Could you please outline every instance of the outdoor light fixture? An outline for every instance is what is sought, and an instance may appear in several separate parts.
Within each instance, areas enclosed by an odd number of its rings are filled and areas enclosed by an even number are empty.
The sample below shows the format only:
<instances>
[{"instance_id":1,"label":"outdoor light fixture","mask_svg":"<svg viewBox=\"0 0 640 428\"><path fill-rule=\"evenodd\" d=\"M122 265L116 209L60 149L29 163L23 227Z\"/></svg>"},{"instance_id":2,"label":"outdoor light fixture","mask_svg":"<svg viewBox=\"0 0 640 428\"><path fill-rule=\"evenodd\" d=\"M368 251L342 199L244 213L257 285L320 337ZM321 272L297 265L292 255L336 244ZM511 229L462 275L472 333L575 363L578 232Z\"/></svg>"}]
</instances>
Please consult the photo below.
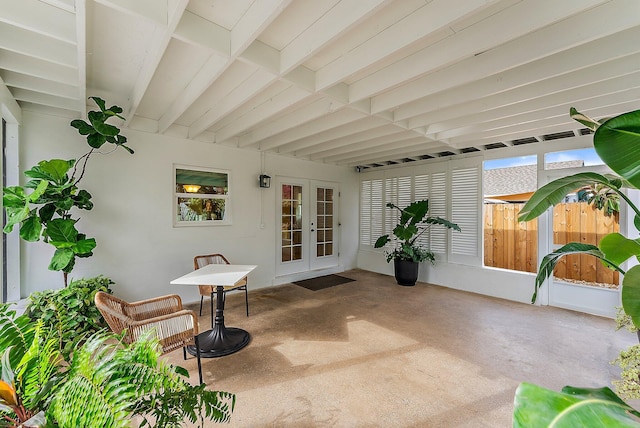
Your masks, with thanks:
<instances>
[{"instance_id":1,"label":"outdoor light fixture","mask_svg":"<svg viewBox=\"0 0 640 428\"><path fill-rule=\"evenodd\" d=\"M197 193L201 187L200 185L186 184L183 185L184 190L188 193Z\"/></svg>"},{"instance_id":2,"label":"outdoor light fixture","mask_svg":"<svg viewBox=\"0 0 640 428\"><path fill-rule=\"evenodd\" d=\"M270 187L271 177L267 175L263 174L262 173L259 177L259 186L262 188L268 188Z\"/></svg>"}]
</instances>

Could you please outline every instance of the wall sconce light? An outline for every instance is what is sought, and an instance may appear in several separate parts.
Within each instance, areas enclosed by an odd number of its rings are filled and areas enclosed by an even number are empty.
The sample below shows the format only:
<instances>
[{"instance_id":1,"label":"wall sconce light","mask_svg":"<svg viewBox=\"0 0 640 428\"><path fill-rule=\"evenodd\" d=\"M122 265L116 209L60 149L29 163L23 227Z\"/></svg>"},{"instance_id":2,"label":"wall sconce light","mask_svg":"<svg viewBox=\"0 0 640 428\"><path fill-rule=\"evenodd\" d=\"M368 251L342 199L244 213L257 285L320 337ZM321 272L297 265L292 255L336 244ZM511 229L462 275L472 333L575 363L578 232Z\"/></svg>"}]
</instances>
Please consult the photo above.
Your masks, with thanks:
<instances>
[{"instance_id":1,"label":"wall sconce light","mask_svg":"<svg viewBox=\"0 0 640 428\"><path fill-rule=\"evenodd\" d=\"M259 186L262 188L268 188L270 187L271 177L267 175L263 174L262 173L259 177Z\"/></svg>"},{"instance_id":2,"label":"wall sconce light","mask_svg":"<svg viewBox=\"0 0 640 428\"><path fill-rule=\"evenodd\" d=\"M200 185L186 184L183 185L184 190L188 193L197 193L201 187Z\"/></svg>"}]
</instances>

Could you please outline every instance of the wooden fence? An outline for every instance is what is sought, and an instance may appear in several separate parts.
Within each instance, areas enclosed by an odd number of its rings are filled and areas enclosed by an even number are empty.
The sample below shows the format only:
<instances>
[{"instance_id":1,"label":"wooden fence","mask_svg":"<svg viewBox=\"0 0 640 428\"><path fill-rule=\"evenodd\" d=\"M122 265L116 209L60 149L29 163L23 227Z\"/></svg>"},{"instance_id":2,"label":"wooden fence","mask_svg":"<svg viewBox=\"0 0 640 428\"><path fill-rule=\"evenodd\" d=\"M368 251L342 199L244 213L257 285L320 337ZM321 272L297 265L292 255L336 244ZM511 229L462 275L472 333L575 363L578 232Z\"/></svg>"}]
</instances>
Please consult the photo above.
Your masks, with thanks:
<instances>
[{"instance_id":1,"label":"wooden fence","mask_svg":"<svg viewBox=\"0 0 640 428\"><path fill-rule=\"evenodd\" d=\"M537 220L526 222L518 222L517 219L523 204L484 204L484 265L489 266L536 273L538 267L537 252ZM582 242L596 245L605 234L619 231L619 217L617 213L612 216L605 216L603 212L584 202L559 204L553 209L554 244L561 245L571 242ZM620 274L604 267L596 257L585 255L572 255L561 258L554 272L556 278L606 284L618 284Z\"/></svg>"}]
</instances>

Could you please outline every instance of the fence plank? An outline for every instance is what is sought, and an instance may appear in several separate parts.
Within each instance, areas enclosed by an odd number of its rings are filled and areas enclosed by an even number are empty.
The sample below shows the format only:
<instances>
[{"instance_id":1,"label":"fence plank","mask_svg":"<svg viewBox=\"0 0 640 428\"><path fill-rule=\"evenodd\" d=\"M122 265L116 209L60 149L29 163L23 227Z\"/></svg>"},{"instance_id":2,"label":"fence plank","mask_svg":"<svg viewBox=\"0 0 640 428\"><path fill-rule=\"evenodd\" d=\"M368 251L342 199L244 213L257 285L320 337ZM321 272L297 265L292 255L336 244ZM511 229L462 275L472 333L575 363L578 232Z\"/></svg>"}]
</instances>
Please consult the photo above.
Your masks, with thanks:
<instances>
[{"instance_id":1,"label":"fence plank","mask_svg":"<svg viewBox=\"0 0 640 428\"><path fill-rule=\"evenodd\" d=\"M517 219L523 204L484 204L484 265L530 272L536 272L538 267L537 252L538 248L537 237L538 220L527 222L518 222ZM607 217L602 212L583 202L558 204L553 210L553 245L563 245L569 242L582 242L596 245L604 235L619 230L618 215ZM595 257L578 255L560 258L553 275L559 279L568 279L611 284L618 284L619 274L606 268Z\"/></svg>"}]
</instances>

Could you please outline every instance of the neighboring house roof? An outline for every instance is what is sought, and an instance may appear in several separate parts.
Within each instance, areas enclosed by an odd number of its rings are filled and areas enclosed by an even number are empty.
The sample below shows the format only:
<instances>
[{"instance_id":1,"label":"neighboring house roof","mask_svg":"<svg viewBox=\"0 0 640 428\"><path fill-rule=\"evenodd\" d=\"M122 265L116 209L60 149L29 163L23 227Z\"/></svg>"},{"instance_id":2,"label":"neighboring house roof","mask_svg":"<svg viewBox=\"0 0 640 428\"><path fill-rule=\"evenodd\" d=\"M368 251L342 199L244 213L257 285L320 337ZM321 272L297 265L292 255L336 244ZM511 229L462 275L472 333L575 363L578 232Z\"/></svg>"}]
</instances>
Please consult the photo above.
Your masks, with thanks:
<instances>
[{"instance_id":1,"label":"neighboring house roof","mask_svg":"<svg viewBox=\"0 0 640 428\"><path fill-rule=\"evenodd\" d=\"M524 165L520 166L484 170L484 196L487 198L495 198L499 196L527 194L534 192L537 188L537 165ZM546 169L553 169L572 168L584 166L584 160L572 160L574 161L555 162L546 164Z\"/></svg>"}]
</instances>

